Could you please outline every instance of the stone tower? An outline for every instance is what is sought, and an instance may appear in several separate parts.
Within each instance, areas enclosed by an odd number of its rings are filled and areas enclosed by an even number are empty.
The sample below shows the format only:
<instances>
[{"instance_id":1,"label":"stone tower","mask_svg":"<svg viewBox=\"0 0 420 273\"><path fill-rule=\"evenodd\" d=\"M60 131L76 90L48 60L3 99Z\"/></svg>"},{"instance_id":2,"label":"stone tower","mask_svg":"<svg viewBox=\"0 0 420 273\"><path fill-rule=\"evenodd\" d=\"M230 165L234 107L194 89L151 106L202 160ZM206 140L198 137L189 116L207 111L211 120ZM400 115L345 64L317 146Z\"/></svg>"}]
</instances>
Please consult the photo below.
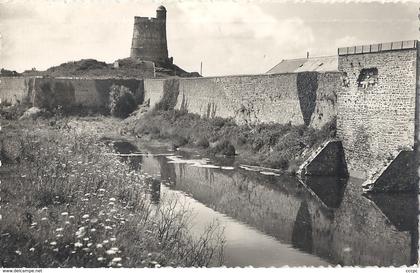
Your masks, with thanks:
<instances>
[{"instance_id":1,"label":"stone tower","mask_svg":"<svg viewBox=\"0 0 420 273\"><path fill-rule=\"evenodd\" d=\"M166 32L166 10L164 6L159 6L156 11L156 18L140 17L135 17L131 50L130 57L142 60L164 63L169 63L168 54Z\"/></svg>"}]
</instances>

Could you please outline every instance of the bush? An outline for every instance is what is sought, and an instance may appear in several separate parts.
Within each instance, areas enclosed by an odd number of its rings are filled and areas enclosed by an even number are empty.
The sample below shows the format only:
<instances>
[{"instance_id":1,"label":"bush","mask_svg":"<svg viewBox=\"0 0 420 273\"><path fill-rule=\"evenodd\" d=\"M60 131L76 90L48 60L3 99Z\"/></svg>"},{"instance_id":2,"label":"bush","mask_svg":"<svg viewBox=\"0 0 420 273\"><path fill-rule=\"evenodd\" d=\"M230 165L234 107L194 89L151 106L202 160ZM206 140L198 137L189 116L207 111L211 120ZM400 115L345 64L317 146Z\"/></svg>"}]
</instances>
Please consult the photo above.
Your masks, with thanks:
<instances>
[{"instance_id":1,"label":"bush","mask_svg":"<svg viewBox=\"0 0 420 273\"><path fill-rule=\"evenodd\" d=\"M230 142L230 141L225 139L225 140L222 141L216 144L216 146L210 151L214 154L220 154L228 156L234 156L236 153L235 148Z\"/></svg>"},{"instance_id":2,"label":"bush","mask_svg":"<svg viewBox=\"0 0 420 273\"><path fill-rule=\"evenodd\" d=\"M110 92L109 109L112 116L123 118L127 117L135 110L137 106L136 101L133 95L128 88L124 86L112 85Z\"/></svg>"},{"instance_id":3,"label":"bush","mask_svg":"<svg viewBox=\"0 0 420 273\"><path fill-rule=\"evenodd\" d=\"M199 147L204 148L208 148L209 146L209 142L206 138L202 137L201 137L197 140L196 145Z\"/></svg>"}]
</instances>

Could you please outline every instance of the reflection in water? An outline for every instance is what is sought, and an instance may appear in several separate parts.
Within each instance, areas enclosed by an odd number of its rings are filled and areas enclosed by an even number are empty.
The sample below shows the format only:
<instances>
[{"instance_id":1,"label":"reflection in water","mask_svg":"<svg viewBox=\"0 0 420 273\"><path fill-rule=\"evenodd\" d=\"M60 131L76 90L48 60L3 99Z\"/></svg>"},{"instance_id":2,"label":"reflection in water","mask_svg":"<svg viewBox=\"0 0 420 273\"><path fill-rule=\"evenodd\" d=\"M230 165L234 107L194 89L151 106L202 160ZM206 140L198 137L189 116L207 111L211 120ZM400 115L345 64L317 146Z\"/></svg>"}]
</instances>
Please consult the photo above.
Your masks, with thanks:
<instances>
[{"instance_id":1,"label":"reflection in water","mask_svg":"<svg viewBox=\"0 0 420 273\"><path fill-rule=\"evenodd\" d=\"M302 202L298 211L292 234L292 242L293 246L299 249L307 252L312 253L313 246L312 229L312 223L307 202Z\"/></svg>"},{"instance_id":2,"label":"reflection in water","mask_svg":"<svg viewBox=\"0 0 420 273\"><path fill-rule=\"evenodd\" d=\"M418 200L416 195L381 195L363 196L361 185L362 181L355 179L341 180L333 178L314 178L301 182L290 176L269 176L241 169L229 170L205 168L183 163L170 163L165 157L138 156L131 158L140 163L135 167L155 177L151 181L151 200L158 203L161 193L174 192L192 197L190 201L197 214L196 222L202 225L216 218L221 219L225 227L226 244L225 255L226 266L240 266L323 265L327 264L396 266L414 264L417 259L417 224Z\"/></svg>"}]
</instances>

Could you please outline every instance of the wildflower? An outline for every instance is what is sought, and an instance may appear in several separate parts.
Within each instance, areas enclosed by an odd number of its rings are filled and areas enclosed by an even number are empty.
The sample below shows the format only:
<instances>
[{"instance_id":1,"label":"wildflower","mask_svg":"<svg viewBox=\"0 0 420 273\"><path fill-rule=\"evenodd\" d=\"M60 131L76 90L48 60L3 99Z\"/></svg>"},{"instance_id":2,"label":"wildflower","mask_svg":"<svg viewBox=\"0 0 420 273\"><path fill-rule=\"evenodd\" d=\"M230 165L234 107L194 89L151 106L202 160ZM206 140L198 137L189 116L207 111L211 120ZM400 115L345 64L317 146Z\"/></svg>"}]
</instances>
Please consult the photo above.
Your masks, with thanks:
<instances>
[{"instance_id":1,"label":"wildflower","mask_svg":"<svg viewBox=\"0 0 420 273\"><path fill-rule=\"evenodd\" d=\"M57 234L56 237L59 238L63 237L63 235L61 234Z\"/></svg>"},{"instance_id":2,"label":"wildflower","mask_svg":"<svg viewBox=\"0 0 420 273\"><path fill-rule=\"evenodd\" d=\"M113 202L109 202L109 205L112 206L116 203Z\"/></svg>"},{"instance_id":3,"label":"wildflower","mask_svg":"<svg viewBox=\"0 0 420 273\"><path fill-rule=\"evenodd\" d=\"M29 249L29 251L34 252L35 250L35 248L33 247Z\"/></svg>"},{"instance_id":4,"label":"wildflower","mask_svg":"<svg viewBox=\"0 0 420 273\"><path fill-rule=\"evenodd\" d=\"M103 245L102 244L98 244L97 243L96 248L103 248Z\"/></svg>"},{"instance_id":5,"label":"wildflower","mask_svg":"<svg viewBox=\"0 0 420 273\"><path fill-rule=\"evenodd\" d=\"M21 251L17 250L15 252L17 255L21 255L23 253Z\"/></svg>"},{"instance_id":6,"label":"wildflower","mask_svg":"<svg viewBox=\"0 0 420 273\"><path fill-rule=\"evenodd\" d=\"M119 262L123 259L119 257L116 257L112 259L112 262L117 263L115 262Z\"/></svg>"},{"instance_id":7,"label":"wildflower","mask_svg":"<svg viewBox=\"0 0 420 273\"><path fill-rule=\"evenodd\" d=\"M96 230L97 229L93 228L89 231L94 232L96 232Z\"/></svg>"},{"instance_id":8,"label":"wildflower","mask_svg":"<svg viewBox=\"0 0 420 273\"><path fill-rule=\"evenodd\" d=\"M72 254L76 253L76 251L71 251Z\"/></svg>"},{"instance_id":9,"label":"wildflower","mask_svg":"<svg viewBox=\"0 0 420 273\"><path fill-rule=\"evenodd\" d=\"M84 241L88 241L89 239L89 237L87 237L83 238Z\"/></svg>"},{"instance_id":10,"label":"wildflower","mask_svg":"<svg viewBox=\"0 0 420 273\"><path fill-rule=\"evenodd\" d=\"M68 214L68 212L62 212L61 215L63 216L67 216Z\"/></svg>"},{"instance_id":11,"label":"wildflower","mask_svg":"<svg viewBox=\"0 0 420 273\"><path fill-rule=\"evenodd\" d=\"M104 261L106 259L102 257L98 257L97 260L100 261Z\"/></svg>"},{"instance_id":12,"label":"wildflower","mask_svg":"<svg viewBox=\"0 0 420 273\"><path fill-rule=\"evenodd\" d=\"M107 230L111 230L114 229L110 226L105 226L105 229Z\"/></svg>"},{"instance_id":13,"label":"wildflower","mask_svg":"<svg viewBox=\"0 0 420 273\"><path fill-rule=\"evenodd\" d=\"M107 249L106 254L111 255L115 254L116 252L114 250L110 249L111 250L108 250Z\"/></svg>"},{"instance_id":14,"label":"wildflower","mask_svg":"<svg viewBox=\"0 0 420 273\"><path fill-rule=\"evenodd\" d=\"M50 245L55 246L57 244L54 240L53 242L50 242Z\"/></svg>"},{"instance_id":15,"label":"wildflower","mask_svg":"<svg viewBox=\"0 0 420 273\"><path fill-rule=\"evenodd\" d=\"M117 263L118 268L119 267L122 267L122 264L121 263Z\"/></svg>"},{"instance_id":16,"label":"wildflower","mask_svg":"<svg viewBox=\"0 0 420 273\"><path fill-rule=\"evenodd\" d=\"M90 217L88 216L90 215L86 214L81 217L84 219L86 219Z\"/></svg>"},{"instance_id":17,"label":"wildflower","mask_svg":"<svg viewBox=\"0 0 420 273\"><path fill-rule=\"evenodd\" d=\"M162 266L158 263L156 263L155 266L155 268L160 268Z\"/></svg>"},{"instance_id":18,"label":"wildflower","mask_svg":"<svg viewBox=\"0 0 420 273\"><path fill-rule=\"evenodd\" d=\"M32 226L36 226L37 224L37 222L34 222L30 225Z\"/></svg>"},{"instance_id":19,"label":"wildflower","mask_svg":"<svg viewBox=\"0 0 420 273\"><path fill-rule=\"evenodd\" d=\"M77 242L73 245L76 247L81 247L84 245L82 243L78 242Z\"/></svg>"},{"instance_id":20,"label":"wildflower","mask_svg":"<svg viewBox=\"0 0 420 273\"><path fill-rule=\"evenodd\" d=\"M82 250L86 252L89 252L91 250L87 247L82 249Z\"/></svg>"},{"instance_id":21,"label":"wildflower","mask_svg":"<svg viewBox=\"0 0 420 273\"><path fill-rule=\"evenodd\" d=\"M72 214L71 216L70 214L69 219L74 219L75 218Z\"/></svg>"},{"instance_id":22,"label":"wildflower","mask_svg":"<svg viewBox=\"0 0 420 273\"><path fill-rule=\"evenodd\" d=\"M47 219L48 218L45 217L41 218L41 221L46 221Z\"/></svg>"},{"instance_id":23,"label":"wildflower","mask_svg":"<svg viewBox=\"0 0 420 273\"><path fill-rule=\"evenodd\" d=\"M63 228L57 228L56 231L57 232L63 231Z\"/></svg>"},{"instance_id":24,"label":"wildflower","mask_svg":"<svg viewBox=\"0 0 420 273\"><path fill-rule=\"evenodd\" d=\"M94 218L90 220L91 223L95 223L99 221L98 220L97 218Z\"/></svg>"},{"instance_id":25,"label":"wildflower","mask_svg":"<svg viewBox=\"0 0 420 273\"><path fill-rule=\"evenodd\" d=\"M58 248L54 248L53 250L54 252L58 252L59 249Z\"/></svg>"},{"instance_id":26,"label":"wildflower","mask_svg":"<svg viewBox=\"0 0 420 273\"><path fill-rule=\"evenodd\" d=\"M114 237L110 238L110 241L116 241L116 239L117 238Z\"/></svg>"},{"instance_id":27,"label":"wildflower","mask_svg":"<svg viewBox=\"0 0 420 273\"><path fill-rule=\"evenodd\" d=\"M109 243L109 240L104 240L103 243L105 244Z\"/></svg>"},{"instance_id":28,"label":"wildflower","mask_svg":"<svg viewBox=\"0 0 420 273\"><path fill-rule=\"evenodd\" d=\"M68 225L71 223L68 221L66 221L65 224Z\"/></svg>"},{"instance_id":29,"label":"wildflower","mask_svg":"<svg viewBox=\"0 0 420 273\"><path fill-rule=\"evenodd\" d=\"M114 198L110 198L109 201L114 202L117 200Z\"/></svg>"}]
</instances>

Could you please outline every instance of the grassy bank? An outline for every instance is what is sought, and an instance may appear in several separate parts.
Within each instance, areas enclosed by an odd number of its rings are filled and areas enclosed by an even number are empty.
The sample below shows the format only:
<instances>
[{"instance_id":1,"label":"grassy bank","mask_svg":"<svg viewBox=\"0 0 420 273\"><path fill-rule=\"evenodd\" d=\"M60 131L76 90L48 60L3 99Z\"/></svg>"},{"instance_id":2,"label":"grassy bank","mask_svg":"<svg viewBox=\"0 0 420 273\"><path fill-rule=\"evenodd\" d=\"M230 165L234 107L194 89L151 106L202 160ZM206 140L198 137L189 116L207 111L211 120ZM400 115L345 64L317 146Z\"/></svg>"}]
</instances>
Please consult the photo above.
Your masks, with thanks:
<instances>
[{"instance_id":1,"label":"grassy bank","mask_svg":"<svg viewBox=\"0 0 420 273\"><path fill-rule=\"evenodd\" d=\"M240 155L236 158L242 163L253 164L284 170L292 173L296 171L297 167L305 159L305 152L317 146L327 139L335 136L336 127L334 120L327 124L319 131L304 125L298 126L275 124L239 125L230 119L216 118L210 119L202 118L198 115L176 110L152 110L138 119L130 122L127 129L138 136L171 141L174 147L190 146L202 148L211 156L219 154L230 155L235 154Z\"/></svg>"},{"instance_id":2,"label":"grassy bank","mask_svg":"<svg viewBox=\"0 0 420 273\"><path fill-rule=\"evenodd\" d=\"M1 179L0 192L1 213L0 238L0 263L2 267L143 267L178 266L207 266L217 261L223 245L221 230L217 225L211 225L199 237L190 235L190 223L191 212L182 206L182 202L165 198L157 205L151 203L148 188L151 177L131 169L116 156L110 155L111 148L99 142L97 137L53 123L48 120L10 121L0 133L0 139L3 144L2 153L3 165L0 170Z\"/></svg>"}]
</instances>

